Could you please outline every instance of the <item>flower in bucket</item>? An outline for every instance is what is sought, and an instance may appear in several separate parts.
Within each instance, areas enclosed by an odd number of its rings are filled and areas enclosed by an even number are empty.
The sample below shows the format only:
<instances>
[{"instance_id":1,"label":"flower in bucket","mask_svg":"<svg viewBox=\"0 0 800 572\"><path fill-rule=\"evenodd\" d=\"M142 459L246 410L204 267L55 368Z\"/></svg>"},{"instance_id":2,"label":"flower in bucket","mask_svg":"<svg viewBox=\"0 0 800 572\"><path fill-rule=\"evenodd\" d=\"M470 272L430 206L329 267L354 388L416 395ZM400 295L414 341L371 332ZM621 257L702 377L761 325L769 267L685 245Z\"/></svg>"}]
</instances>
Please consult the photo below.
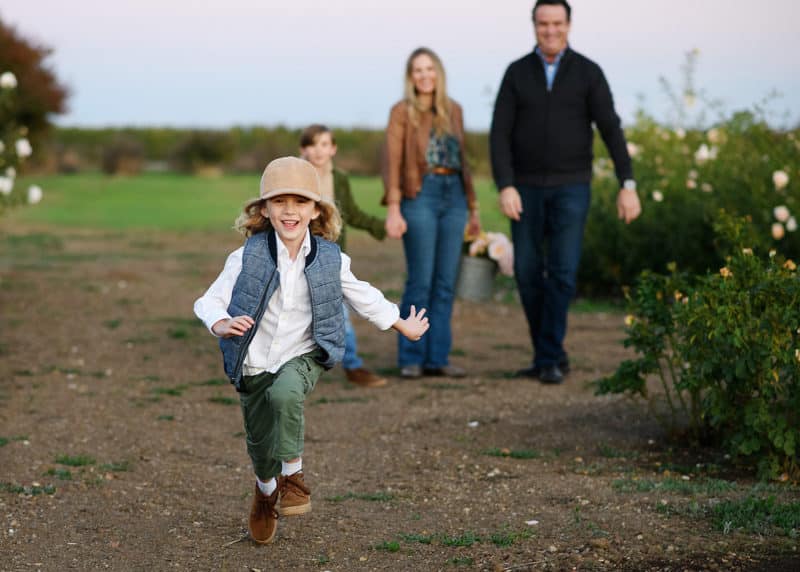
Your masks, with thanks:
<instances>
[{"instance_id":1,"label":"flower in bucket","mask_svg":"<svg viewBox=\"0 0 800 572\"><path fill-rule=\"evenodd\" d=\"M494 261L497 263L501 273L507 276L513 276L513 245L505 234L492 232L482 232L476 236L465 235L465 245L466 253L472 257L484 257Z\"/></svg>"}]
</instances>

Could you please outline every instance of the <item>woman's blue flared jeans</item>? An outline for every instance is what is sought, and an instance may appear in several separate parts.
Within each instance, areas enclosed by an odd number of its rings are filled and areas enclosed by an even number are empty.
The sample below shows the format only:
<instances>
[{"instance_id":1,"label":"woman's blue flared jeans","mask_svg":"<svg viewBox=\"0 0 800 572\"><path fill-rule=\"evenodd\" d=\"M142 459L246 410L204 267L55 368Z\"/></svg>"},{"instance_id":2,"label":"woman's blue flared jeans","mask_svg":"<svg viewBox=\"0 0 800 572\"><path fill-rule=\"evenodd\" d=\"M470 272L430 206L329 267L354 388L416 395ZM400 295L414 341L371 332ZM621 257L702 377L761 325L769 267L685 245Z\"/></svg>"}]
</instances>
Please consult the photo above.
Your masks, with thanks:
<instances>
[{"instance_id":1,"label":"woman's blue flared jeans","mask_svg":"<svg viewBox=\"0 0 800 572\"><path fill-rule=\"evenodd\" d=\"M421 190L414 199L402 199L401 212L407 224L407 230L403 237L407 269L407 277L401 305L401 317L407 317L412 304L419 310L426 307L431 329L418 341L412 342L402 335L398 336L398 363L400 367L411 365L436 368L448 365L448 356L452 345L451 318L457 277L467 215L467 203L460 175L443 175L429 174L424 177Z\"/></svg>"}]
</instances>

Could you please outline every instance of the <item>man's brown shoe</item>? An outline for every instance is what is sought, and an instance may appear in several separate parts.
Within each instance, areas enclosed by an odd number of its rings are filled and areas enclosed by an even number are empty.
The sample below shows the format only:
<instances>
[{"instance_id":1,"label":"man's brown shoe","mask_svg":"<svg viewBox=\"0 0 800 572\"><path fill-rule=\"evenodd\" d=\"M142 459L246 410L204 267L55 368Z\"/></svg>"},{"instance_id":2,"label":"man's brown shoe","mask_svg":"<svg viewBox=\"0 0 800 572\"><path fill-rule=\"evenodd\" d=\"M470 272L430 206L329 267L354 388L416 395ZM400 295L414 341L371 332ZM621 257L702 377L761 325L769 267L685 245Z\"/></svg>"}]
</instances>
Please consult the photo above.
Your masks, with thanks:
<instances>
[{"instance_id":1,"label":"man's brown shoe","mask_svg":"<svg viewBox=\"0 0 800 572\"><path fill-rule=\"evenodd\" d=\"M281 516L291 516L304 514L311 511L311 492L309 487L305 484L302 470L290 475L283 475L279 478L280 504L278 511Z\"/></svg>"},{"instance_id":2,"label":"man's brown shoe","mask_svg":"<svg viewBox=\"0 0 800 572\"><path fill-rule=\"evenodd\" d=\"M381 387L387 385L388 382L386 378L379 376L372 372L364 368L356 368L352 369L344 369L348 381L360 386L370 388Z\"/></svg>"},{"instance_id":3,"label":"man's brown shoe","mask_svg":"<svg viewBox=\"0 0 800 572\"><path fill-rule=\"evenodd\" d=\"M269 496L263 494L256 483L254 496L249 519L249 529L252 539L259 544L267 544L272 542L275 536L277 529L278 512L276 511L275 506L278 500L278 488Z\"/></svg>"}]
</instances>

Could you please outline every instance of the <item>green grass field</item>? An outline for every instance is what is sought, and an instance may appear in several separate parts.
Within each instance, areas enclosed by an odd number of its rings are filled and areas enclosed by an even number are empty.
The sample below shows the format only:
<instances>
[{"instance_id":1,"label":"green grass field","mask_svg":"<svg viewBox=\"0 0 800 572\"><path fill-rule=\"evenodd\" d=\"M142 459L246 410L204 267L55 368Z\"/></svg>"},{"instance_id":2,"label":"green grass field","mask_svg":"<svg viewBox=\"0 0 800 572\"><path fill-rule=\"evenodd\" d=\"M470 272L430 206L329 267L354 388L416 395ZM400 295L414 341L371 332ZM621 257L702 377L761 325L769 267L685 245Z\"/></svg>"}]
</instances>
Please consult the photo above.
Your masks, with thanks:
<instances>
[{"instance_id":1,"label":"green grass field","mask_svg":"<svg viewBox=\"0 0 800 572\"><path fill-rule=\"evenodd\" d=\"M44 189L44 199L37 206L16 209L6 214L7 218L33 223L57 226L103 229L157 229L175 231L218 231L230 228L245 200L258 195L258 175L231 175L218 178L203 178L177 174L146 174L134 177L110 177L95 173L89 174L28 177L17 182L24 188L31 184L38 184ZM508 223L499 212L494 187L489 180L477 180L476 184L483 225L486 230L509 232ZM379 205L383 186L378 177L351 177L351 183L356 200L361 208L375 216L385 216L385 208Z\"/></svg>"}]
</instances>

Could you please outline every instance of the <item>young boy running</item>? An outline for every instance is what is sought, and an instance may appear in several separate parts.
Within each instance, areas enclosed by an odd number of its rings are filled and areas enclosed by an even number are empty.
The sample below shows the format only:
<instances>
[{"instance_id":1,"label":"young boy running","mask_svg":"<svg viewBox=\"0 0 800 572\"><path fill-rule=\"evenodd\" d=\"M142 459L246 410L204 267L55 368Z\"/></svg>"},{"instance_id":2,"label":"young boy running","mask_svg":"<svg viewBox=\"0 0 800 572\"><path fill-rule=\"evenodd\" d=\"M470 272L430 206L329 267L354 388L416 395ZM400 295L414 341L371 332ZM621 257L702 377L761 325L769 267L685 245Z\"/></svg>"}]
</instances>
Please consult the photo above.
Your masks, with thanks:
<instances>
[{"instance_id":1,"label":"young boy running","mask_svg":"<svg viewBox=\"0 0 800 572\"><path fill-rule=\"evenodd\" d=\"M321 198L317 172L311 164L299 158L287 157L272 161L261 176L260 197L247 203L237 221L237 227L247 238L244 245L229 255L221 274L194 304L195 313L220 340L225 372L239 393L246 434L246 443L257 480L249 520L251 538L262 545L273 541L276 533L278 516L302 515L311 509L311 492L304 480L301 463L304 446L304 401L322 372L341 360L344 350L343 302L381 329L393 328L411 340L419 339L429 328L424 308L417 313L413 307L407 319L401 319L396 305L386 300L380 291L358 279L350 272L350 259L335 243L342 222L334 204Z\"/></svg>"}]
</instances>

